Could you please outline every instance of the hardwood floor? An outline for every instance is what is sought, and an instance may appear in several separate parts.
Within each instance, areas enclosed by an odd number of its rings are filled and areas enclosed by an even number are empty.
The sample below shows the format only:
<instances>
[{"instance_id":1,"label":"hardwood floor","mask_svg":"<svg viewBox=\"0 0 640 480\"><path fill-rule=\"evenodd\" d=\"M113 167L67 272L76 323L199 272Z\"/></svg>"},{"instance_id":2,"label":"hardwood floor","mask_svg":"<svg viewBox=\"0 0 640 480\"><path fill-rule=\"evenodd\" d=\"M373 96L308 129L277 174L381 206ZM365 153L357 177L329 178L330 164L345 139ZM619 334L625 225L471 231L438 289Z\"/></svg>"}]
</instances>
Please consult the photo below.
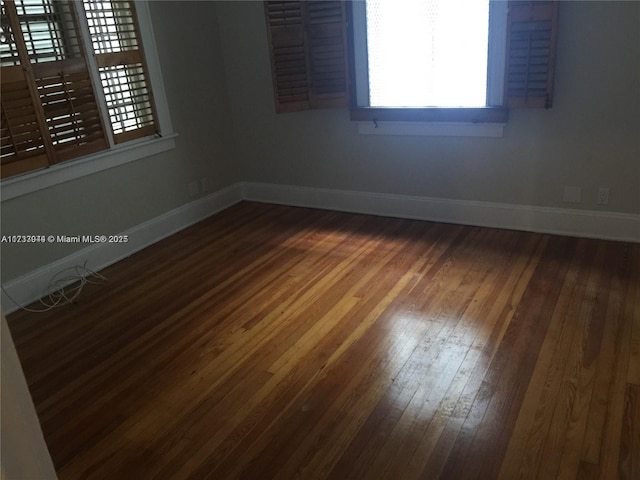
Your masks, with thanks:
<instances>
[{"instance_id":1,"label":"hardwood floor","mask_svg":"<svg viewBox=\"0 0 640 480\"><path fill-rule=\"evenodd\" d=\"M640 479L640 245L367 216L242 202L103 271L109 280L105 285L88 285L77 304L43 314L14 313L9 322L54 463L61 479L241 478L246 479L508 479L523 478Z\"/></svg>"}]
</instances>

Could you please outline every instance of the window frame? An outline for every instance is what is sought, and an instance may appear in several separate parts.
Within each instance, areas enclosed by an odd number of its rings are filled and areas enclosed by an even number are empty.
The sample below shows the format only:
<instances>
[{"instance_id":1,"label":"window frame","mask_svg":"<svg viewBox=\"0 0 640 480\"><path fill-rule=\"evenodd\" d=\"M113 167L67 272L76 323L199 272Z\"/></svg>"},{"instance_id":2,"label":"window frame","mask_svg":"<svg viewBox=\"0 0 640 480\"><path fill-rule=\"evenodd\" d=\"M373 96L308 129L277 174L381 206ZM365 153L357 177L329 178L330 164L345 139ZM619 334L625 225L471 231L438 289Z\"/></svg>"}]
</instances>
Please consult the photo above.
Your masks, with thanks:
<instances>
[{"instance_id":1,"label":"window frame","mask_svg":"<svg viewBox=\"0 0 640 480\"><path fill-rule=\"evenodd\" d=\"M373 122L377 126L378 122L411 122L447 124L474 124L487 123L504 125L507 121L509 114L504 95L504 74L506 66L507 10L507 2L490 0L489 15L489 30L487 107L376 107L366 106L368 99L367 35L366 28L366 0L352 2L352 8L347 8L348 22L348 43L350 63L350 70L353 74L350 95L350 120L358 122ZM442 132L442 128L437 128L433 132Z\"/></svg>"},{"instance_id":2,"label":"window frame","mask_svg":"<svg viewBox=\"0 0 640 480\"><path fill-rule=\"evenodd\" d=\"M140 33L148 74L148 79L153 92L158 130L162 136L145 137L118 144L113 142L110 124L105 125L108 137L108 148L99 152L77 157L64 162L53 164L46 167L29 171L2 179L0 183L0 201L4 201L115 167L151 156L175 148L175 139L177 135L173 130L155 39L148 2L134 0ZM88 50L86 54L92 78L96 85L101 85L94 58L84 14L78 14L80 26L80 30ZM101 88L96 88L96 97L104 96Z\"/></svg>"}]
</instances>

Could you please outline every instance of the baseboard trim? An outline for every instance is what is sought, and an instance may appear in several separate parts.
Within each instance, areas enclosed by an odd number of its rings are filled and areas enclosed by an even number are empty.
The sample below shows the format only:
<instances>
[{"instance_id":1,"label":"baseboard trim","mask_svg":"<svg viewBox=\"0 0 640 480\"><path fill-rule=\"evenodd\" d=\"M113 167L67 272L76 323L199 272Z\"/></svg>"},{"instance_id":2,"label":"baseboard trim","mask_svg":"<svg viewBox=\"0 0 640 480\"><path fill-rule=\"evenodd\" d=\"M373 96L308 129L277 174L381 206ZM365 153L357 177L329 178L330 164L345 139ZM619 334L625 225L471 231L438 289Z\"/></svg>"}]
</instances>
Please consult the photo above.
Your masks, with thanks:
<instances>
[{"instance_id":1,"label":"baseboard trim","mask_svg":"<svg viewBox=\"0 0 640 480\"><path fill-rule=\"evenodd\" d=\"M621 241L640 242L640 215L530 206L460 200L327 189L260 183L243 183L242 188L243 196L245 200L377 215L431 221L553 234Z\"/></svg>"},{"instance_id":2,"label":"baseboard trim","mask_svg":"<svg viewBox=\"0 0 640 480\"><path fill-rule=\"evenodd\" d=\"M129 239L129 243L93 244L74 253L8 282L2 287L10 294L11 300L2 292L2 312L8 314L21 308L15 304L26 305L50 293L47 289L53 276L63 270L85 264L94 271L99 271L167 237L241 201L242 197L241 184L235 184L200 199L196 200L136 226L123 232Z\"/></svg>"},{"instance_id":3,"label":"baseboard trim","mask_svg":"<svg viewBox=\"0 0 640 480\"><path fill-rule=\"evenodd\" d=\"M239 182L132 228L122 233L129 236L130 242L123 244L94 244L9 282L2 286L17 303L26 305L48 294L47 288L52 277L64 269L87 263L88 268L99 271L171 235L243 200L412 219L582 237L621 241L640 242L640 215L526 206L483 202L328 189L250 182ZM5 315L16 311L19 307L2 292L2 307Z\"/></svg>"}]
</instances>

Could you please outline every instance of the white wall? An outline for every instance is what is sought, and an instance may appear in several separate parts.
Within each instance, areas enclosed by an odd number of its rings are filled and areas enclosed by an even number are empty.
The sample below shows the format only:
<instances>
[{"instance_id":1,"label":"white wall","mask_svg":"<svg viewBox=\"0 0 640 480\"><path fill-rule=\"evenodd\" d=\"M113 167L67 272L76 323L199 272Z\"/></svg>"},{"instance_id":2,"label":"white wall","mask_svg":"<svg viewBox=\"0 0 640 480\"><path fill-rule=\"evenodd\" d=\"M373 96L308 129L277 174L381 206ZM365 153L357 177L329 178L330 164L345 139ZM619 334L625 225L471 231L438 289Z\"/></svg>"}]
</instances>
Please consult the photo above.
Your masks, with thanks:
<instances>
[{"instance_id":1,"label":"white wall","mask_svg":"<svg viewBox=\"0 0 640 480\"><path fill-rule=\"evenodd\" d=\"M572 208L625 213L640 213L640 12L640 2L572 2L561 3L555 102L552 110L513 110L503 138L400 137L359 135L346 109L275 114L263 10L261 2L220 2L218 6L225 61L236 136L243 140L237 145L243 180L289 185L544 207ZM564 185L583 187L583 201L579 204L562 203ZM611 194L608 208L595 205L598 186L610 187Z\"/></svg>"},{"instance_id":2,"label":"white wall","mask_svg":"<svg viewBox=\"0 0 640 480\"><path fill-rule=\"evenodd\" d=\"M1 388L0 443L1 447L0 456L0 478L8 480L28 479L49 480L57 478L47 447L45 443L35 410L23 373L4 315L0 319L2 325L0 334L1 344Z\"/></svg>"}]
</instances>

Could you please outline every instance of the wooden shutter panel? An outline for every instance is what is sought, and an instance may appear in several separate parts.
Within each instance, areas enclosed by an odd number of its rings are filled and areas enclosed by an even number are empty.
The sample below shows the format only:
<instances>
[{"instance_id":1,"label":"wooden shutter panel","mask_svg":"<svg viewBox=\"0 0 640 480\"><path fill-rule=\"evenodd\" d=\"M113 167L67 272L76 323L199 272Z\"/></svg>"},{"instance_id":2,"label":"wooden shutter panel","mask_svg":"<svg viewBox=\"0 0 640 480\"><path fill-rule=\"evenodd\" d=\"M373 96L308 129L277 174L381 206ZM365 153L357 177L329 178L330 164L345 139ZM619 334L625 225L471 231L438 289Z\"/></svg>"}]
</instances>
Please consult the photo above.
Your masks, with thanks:
<instances>
[{"instance_id":1,"label":"wooden shutter panel","mask_svg":"<svg viewBox=\"0 0 640 480\"><path fill-rule=\"evenodd\" d=\"M345 3L341 1L266 1L265 6L265 13L270 53L276 112L285 112L318 108L347 106L348 77L346 49L346 16Z\"/></svg>"},{"instance_id":2,"label":"wooden shutter panel","mask_svg":"<svg viewBox=\"0 0 640 480\"><path fill-rule=\"evenodd\" d=\"M155 134L157 130L155 106L148 76L134 2L127 0L111 0L99 2L83 1L94 52L99 71L115 142L120 143L134 139Z\"/></svg>"},{"instance_id":3,"label":"wooden shutter panel","mask_svg":"<svg viewBox=\"0 0 640 480\"><path fill-rule=\"evenodd\" d=\"M37 116L22 66L2 67L2 81L0 87L2 91L1 104L1 151L0 155L1 163L1 177L3 178L39 168L45 167L49 164Z\"/></svg>"},{"instance_id":4,"label":"wooden shutter panel","mask_svg":"<svg viewBox=\"0 0 640 480\"><path fill-rule=\"evenodd\" d=\"M524 108L550 108L552 104L558 13L558 1L509 1L507 33L506 101L507 107Z\"/></svg>"},{"instance_id":5,"label":"wooden shutter panel","mask_svg":"<svg viewBox=\"0 0 640 480\"><path fill-rule=\"evenodd\" d=\"M108 147L86 60L72 2L59 0L6 0L2 3L4 44L2 48L2 178L99 151Z\"/></svg>"},{"instance_id":6,"label":"wooden shutter panel","mask_svg":"<svg viewBox=\"0 0 640 480\"><path fill-rule=\"evenodd\" d=\"M88 68L84 58L80 58L33 65L33 71L49 131L56 153L56 161L64 161L106 149L108 145L106 140L101 117Z\"/></svg>"},{"instance_id":7,"label":"wooden shutter panel","mask_svg":"<svg viewBox=\"0 0 640 480\"><path fill-rule=\"evenodd\" d=\"M317 108L322 108L346 106L348 102L347 92L348 90L347 73L346 22L345 2L341 1L308 1L306 5L308 12L308 38L311 75L312 107Z\"/></svg>"},{"instance_id":8,"label":"wooden shutter panel","mask_svg":"<svg viewBox=\"0 0 640 480\"><path fill-rule=\"evenodd\" d=\"M22 26L21 34L30 60L30 64L42 108L55 155L50 155L50 163L56 163L103 150L108 147L102 121L86 59L73 1L68 0L15 0L18 17ZM40 14L31 14L34 10L44 12Z\"/></svg>"},{"instance_id":9,"label":"wooden shutter panel","mask_svg":"<svg viewBox=\"0 0 640 480\"><path fill-rule=\"evenodd\" d=\"M304 27L301 1L266 1L265 6L265 11L270 49L274 93L277 112L283 112L310 109L309 77Z\"/></svg>"},{"instance_id":10,"label":"wooden shutter panel","mask_svg":"<svg viewBox=\"0 0 640 480\"><path fill-rule=\"evenodd\" d=\"M0 176L4 178L38 168L46 167L49 163L44 143L42 132L44 128L43 116L36 113L37 94L32 82L21 65L21 57L18 53L11 21L3 1L1 5L0 19L2 30L2 43L0 47L1 80L0 145L0 159L1 165ZM13 24L18 25L14 14ZM22 58L27 59L26 55L23 51Z\"/></svg>"}]
</instances>

